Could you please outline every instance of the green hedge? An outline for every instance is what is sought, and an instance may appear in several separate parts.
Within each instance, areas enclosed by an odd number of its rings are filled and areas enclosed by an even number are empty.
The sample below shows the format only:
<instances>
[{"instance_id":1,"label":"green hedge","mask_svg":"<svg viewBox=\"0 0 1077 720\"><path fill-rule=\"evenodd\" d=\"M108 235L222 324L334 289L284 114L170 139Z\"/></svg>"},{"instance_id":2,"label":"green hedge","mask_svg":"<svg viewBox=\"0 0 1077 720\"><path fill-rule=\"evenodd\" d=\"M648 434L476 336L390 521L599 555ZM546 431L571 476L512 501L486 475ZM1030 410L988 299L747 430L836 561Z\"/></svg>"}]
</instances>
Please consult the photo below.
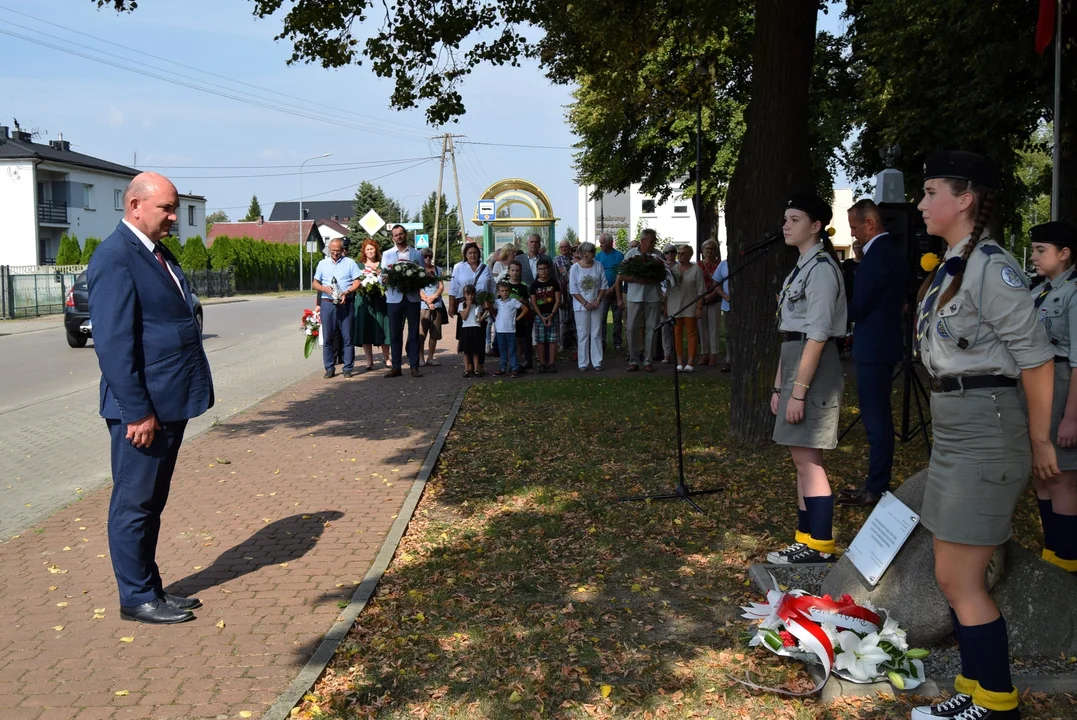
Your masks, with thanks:
<instances>
[{"instance_id":1,"label":"green hedge","mask_svg":"<svg viewBox=\"0 0 1077 720\"><path fill-rule=\"evenodd\" d=\"M97 247L101 244L101 239L94 237L89 237L85 241L84 240L80 263L83 265L88 265L93 254Z\"/></svg>"},{"instance_id":2,"label":"green hedge","mask_svg":"<svg viewBox=\"0 0 1077 720\"><path fill-rule=\"evenodd\" d=\"M58 265L77 265L81 264L83 253L76 236L64 232L61 239L55 262Z\"/></svg>"},{"instance_id":3,"label":"green hedge","mask_svg":"<svg viewBox=\"0 0 1077 720\"><path fill-rule=\"evenodd\" d=\"M209 254L200 235L189 238L184 244L181 262L181 266L187 271L205 270L209 268L210 258Z\"/></svg>"},{"instance_id":4,"label":"green hedge","mask_svg":"<svg viewBox=\"0 0 1077 720\"><path fill-rule=\"evenodd\" d=\"M213 269L234 268L236 290L242 292L259 292L298 289L299 267L299 251L295 244L269 243L247 237L234 238L222 236L215 239L209 251L210 264ZM309 262L320 260L323 256L319 254L309 254L304 259L303 277L305 287L314 271Z\"/></svg>"},{"instance_id":5,"label":"green hedge","mask_svg":"<svg viewBox=\"0 0 1077 720\"><path fill-rule=\"evenodd\" d=\"M177 237L169 235L161 240L161 244L168 248L174 257L179 261L181 260L183 252L183 247Z\"/></svg>"}]
</instances>

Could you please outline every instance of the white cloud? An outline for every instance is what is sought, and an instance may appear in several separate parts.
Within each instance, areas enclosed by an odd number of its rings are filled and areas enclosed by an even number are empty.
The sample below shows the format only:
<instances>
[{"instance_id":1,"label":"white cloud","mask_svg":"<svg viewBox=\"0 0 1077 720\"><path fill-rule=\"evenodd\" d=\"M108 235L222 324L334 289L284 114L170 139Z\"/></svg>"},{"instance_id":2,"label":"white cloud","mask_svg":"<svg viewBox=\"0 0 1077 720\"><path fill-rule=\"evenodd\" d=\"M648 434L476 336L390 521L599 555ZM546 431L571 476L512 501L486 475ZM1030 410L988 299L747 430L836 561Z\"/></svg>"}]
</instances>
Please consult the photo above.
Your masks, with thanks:
<instances>
[{"instance_id":1,"label":"white cloud","mask_svg":"<svg viewBox=\"0 0 1077 720\"><path fill-rule=\"evenodd\" d=\"M124 113L118 108L114 106L110 107L107 115L105 121L110 127L118 127L124 124Z\"/></svg>"}]
</instances>

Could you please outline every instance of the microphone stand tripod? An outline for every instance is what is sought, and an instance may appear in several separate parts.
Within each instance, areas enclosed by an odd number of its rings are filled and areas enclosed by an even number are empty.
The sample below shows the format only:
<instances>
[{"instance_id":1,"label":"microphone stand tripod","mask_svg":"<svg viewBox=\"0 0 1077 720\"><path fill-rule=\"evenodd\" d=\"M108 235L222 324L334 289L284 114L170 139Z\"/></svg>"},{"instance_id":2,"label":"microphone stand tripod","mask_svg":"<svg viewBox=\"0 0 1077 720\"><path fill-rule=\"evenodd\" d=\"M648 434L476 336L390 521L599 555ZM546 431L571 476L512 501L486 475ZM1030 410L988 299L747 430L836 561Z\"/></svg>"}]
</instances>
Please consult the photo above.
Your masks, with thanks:
<instances>
[{"instance_id":1,"label":"microphone stand tripod","mask_svg":"<svg viewBox=\"0 0 1077 720\"><path fill-rule=\"evenodd\" d=\"M623 502L678 499L683 500L698 512L705 513L692 497L720 492L725 488L713 488L697 490L691 490L685 481L681 409L679 388L680 384L679 378L680 374L675 363L673 373L678 466L678 481L673 492L649 495L622 497L616 499ZM706 290L665 319L655 327L652 342L660 342L660 333L664 326L674 324L678 315L715 290ZM723 281L727 281L766 254L758 253L744 259L733 272L729 273ZM767 247L783 237L778 234L748 248L741 253L741 257Z\"/></svg>"}]
</instances>

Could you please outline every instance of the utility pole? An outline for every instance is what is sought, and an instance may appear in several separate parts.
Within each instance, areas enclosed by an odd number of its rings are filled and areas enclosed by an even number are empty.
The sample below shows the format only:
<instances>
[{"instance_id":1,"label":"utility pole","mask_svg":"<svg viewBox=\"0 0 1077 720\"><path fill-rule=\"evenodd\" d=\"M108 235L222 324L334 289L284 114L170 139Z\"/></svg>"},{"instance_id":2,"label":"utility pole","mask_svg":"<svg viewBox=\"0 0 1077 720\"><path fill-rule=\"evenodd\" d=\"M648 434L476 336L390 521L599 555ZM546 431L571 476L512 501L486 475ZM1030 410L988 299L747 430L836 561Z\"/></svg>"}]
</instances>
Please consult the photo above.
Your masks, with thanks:
<instances>
[{"instance_id":1,"label":"utility pole","mask_svg":"<svg viewBox=\"0 0 1077 720\"><path fill-rule=\"evenodd\" d=\"M462 136L447 135L448 146L451 157L454 183L457 200L457 207L459 215L459 226L462 238L460 239L466 239L466 233L463 206L459 186L453 138Z\"/></svg>"},{"instance_id":2,"label":"utility pole","mask_svg":"<svg viewBox=\"0 0 1077 720\"><path fill-rule=\"evenodd\" d=\"M442 186L448 140L449 135L445 134L442 138L442 145L439 174L435 207L435 214L433 234L433 243L432 252L436 263L436 256L438 233L440 217L440 211L442 191ZM451 270L447 267L447 271Z\"/></svg>"}]
</instances>

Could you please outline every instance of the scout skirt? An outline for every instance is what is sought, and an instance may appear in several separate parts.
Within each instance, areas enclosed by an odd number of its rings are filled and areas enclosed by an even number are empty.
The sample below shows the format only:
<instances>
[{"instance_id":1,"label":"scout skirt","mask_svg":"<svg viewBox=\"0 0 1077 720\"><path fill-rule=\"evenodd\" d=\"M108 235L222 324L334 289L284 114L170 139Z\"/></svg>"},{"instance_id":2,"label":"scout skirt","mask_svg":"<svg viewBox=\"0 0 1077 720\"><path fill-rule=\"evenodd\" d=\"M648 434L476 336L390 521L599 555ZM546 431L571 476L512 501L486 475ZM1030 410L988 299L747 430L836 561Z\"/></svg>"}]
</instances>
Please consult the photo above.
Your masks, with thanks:
<instances>
[{"instance_id":1,"label":"scout skirt","mask_svg":"<svg viewBox=\"0 0 1077 720\"><path fill-rule=\"evenodd\" d=\"M1055 368L1050 437L1055 444L1058 466L1061 471L1070 471L1077 470L1077 448L1062 448L1057 443L1058 429L1064 413L1070 385L1071 369L1068 363L1055 361Z\"/></svg>"},{"instance_id":2,"label":"scout skirt","mask_svg":"<svg viewBox=\"0 0 1077 720\"><path fill-rule=\"evenodd\" d=\"M940 540L971 545L995 546L1003 543L1011 537L1011 518L1017 501L1027 482L1031 468L1031 454L1024 401L1017 388L985 388L943 393L934 391L931 396L931 413L934 439L921 515L922 524Z\"/></svg>"},{"instance_id":3,"label":"scout skirt","mask_svg":"<svg viewBox=\"0 0 1077 720\"><path fill-rule=\"evenodd\" d=\"M815 374L805 395L805 417L799 424L788 424L785 419L786 407L793 390L805 341L784 341L781 347L781 393L772 440L781 445L821 449L832 449L837 446L840 406L844 388L844 378L837 349L833 342L826 342ZM798 398L804 389L796 386Z\"/></svg>"}]
</instances>

